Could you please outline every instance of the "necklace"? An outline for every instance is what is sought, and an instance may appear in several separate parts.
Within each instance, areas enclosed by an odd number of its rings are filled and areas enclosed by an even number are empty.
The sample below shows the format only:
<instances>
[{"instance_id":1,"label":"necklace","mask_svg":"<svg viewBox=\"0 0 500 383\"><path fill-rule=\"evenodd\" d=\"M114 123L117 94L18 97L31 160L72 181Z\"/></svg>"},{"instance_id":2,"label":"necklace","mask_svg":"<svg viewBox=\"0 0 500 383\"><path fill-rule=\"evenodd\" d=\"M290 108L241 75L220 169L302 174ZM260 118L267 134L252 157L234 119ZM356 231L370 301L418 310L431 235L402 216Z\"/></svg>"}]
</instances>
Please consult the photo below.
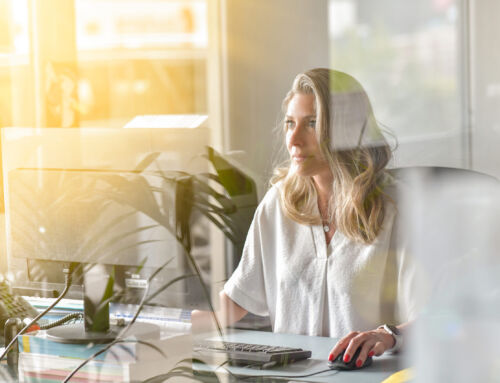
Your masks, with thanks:
<instances>
[{"instance_id":1,"label":"necklace","mask_svg":"<svg viewBox=\"0 0 500 383\"><path fill-rule=\"evenodd\" d=\"M324 232L327 233L330 231L330 226L333 220L334 219L327 220L323 218L323 214L322 211L324 210L319 207L321 206L318 206L319 211L321 220L322 222L322 227ZM323 209L328 212L329 210L328 205ZM318 204L319 205L320 205L319 201Z\"/></svg>"},{"instance_id":2,"label":"necklace","mask_svg":"<svg viewBox=\"0 0 500 383\"><path fill-rule=\"evenodd\" d=\"M328 233L330 230L330 222L325 221L321 222L323 223L323 229L325 233Z\"/></svg>"},{"instance_id":3,"label":"necklace","mask_svg":"<svg viewBox=\"0 0 500 383\"><path fill-rule=\"evenodd\" d=\"M322 222L323 231L326 233L328 233L330 230L330 226L332 222L332 219L328 220L323 219L323 218L320 212L320 215Z\"/></svg>"}]
</instances>

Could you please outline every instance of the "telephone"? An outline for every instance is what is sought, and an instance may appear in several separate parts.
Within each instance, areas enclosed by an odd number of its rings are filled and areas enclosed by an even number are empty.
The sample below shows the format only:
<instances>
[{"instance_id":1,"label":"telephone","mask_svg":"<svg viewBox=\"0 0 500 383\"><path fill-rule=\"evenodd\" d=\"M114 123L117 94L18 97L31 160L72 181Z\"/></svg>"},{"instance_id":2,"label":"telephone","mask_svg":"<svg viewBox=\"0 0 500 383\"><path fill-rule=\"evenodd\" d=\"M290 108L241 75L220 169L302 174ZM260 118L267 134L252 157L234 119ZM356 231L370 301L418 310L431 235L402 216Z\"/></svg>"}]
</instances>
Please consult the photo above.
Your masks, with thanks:
<instances>
[{"instance_id":1,"label":"telephone","mask_svg":"<svg viewBox=\"0 0 500 383\"><path fill-rule=\"evenodd\" d=\"M10 318L18 318L22 320L26 318L33 318L38 315L38 311L22 297L12 292L12 289L9 282L4 278L0 278L0 337L3 337L5 322Z\"/></svg>"}]
</instances>

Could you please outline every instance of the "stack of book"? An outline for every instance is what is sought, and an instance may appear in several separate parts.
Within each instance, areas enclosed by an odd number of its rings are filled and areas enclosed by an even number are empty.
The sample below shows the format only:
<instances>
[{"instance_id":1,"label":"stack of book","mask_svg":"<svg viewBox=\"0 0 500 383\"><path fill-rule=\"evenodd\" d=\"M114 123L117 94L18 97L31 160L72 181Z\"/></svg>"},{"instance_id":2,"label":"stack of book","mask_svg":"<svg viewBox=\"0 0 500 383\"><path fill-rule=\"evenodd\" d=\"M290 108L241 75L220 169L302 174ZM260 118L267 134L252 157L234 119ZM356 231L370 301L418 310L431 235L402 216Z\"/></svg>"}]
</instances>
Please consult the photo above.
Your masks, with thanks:
<instances>
[{"instance_id":1,"label":"stack of book","mask_svg":"<svg viewBox=\"0 0 500 383\"><path fill-rule=\"evenodd\" d=\"M89 362L74 375L70 382L129 382L142 381L157 375L166 373L177 365L181 360L191 358L192 348L191 334L177 334L154 340L143 340L149 344L134 341L117 343L108 350ZM41 382L46 383L63 381L73 369L95 353L106 346L101 344L90 345L58 343L47 338L44 331L23 335L19 341L19 382ZM163 355L156 348L162 351Z\"/></svg>"}]
</instances>

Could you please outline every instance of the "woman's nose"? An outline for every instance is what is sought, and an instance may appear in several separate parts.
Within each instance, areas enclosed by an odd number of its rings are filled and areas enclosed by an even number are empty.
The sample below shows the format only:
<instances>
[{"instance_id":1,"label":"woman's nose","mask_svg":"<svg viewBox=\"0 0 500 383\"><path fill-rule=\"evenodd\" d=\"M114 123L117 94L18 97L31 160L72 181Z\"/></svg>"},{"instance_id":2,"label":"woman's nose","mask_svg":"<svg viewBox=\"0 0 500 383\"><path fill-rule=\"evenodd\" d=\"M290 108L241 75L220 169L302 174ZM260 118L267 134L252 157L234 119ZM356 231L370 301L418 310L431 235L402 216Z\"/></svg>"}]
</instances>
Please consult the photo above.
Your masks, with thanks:
<instances>
[{"instance_id":1,"label":"woman's nose","mask_svg":"<svg viewBox=\"0 0 500 383\"><path fill-rule=\"evenodd\" d=\"M304 130L301 124L297 124L293 131L291 133L290 140L290 144L295 145L299 144L302 142Z\"/></svg>"}]
</instances>

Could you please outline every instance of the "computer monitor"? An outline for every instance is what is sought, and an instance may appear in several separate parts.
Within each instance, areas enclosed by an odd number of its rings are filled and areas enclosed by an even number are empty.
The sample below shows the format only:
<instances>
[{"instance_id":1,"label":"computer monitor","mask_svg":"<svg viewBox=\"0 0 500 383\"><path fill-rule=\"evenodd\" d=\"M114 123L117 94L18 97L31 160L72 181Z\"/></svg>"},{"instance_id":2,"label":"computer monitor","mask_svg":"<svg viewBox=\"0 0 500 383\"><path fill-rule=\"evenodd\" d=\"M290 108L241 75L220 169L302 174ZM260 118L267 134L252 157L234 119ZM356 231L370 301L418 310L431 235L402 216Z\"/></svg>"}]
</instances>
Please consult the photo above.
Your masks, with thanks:
<instances>
[{"instance_id":1,"label":"computer monitor","mask_svg":"<svg viewBox=\"0 0 500 383\"><path fill-rule=\"evenodd\" d=\"M177 239L177 183L172 181L179 174L165 169L165 162L157 161L156 165L137 170L120 170L116 164L110 169L89 168L81 159L88 148L76 132L41 132L50 137L48 148L43 139L38 139L34 130L15 135L11 146L4 144L4 180L6 199L6 227L9 270L15 274L15 288L28 295L53 295L62 291L64 279L61 269L71 261L86 265L76 286L70 293L70 297L81 297L85 293L85 305L90 298L101 299L109 277L114 277L115 302L138 303L153 272L168 261L168 265L150 283L150 293L155 291L169 281L179 276L192 274L181 243ZM190 306L201 307L197 302L207 300L198 278L190 277L175 283L148 304L186 308ZM18 148L29 149L37 146L54 157L49 161L40 161L51 165L61 160L61 165L77 165L73 167L15 167L20 161L11 161ZM88 140L95 143L101 137L115 136L122 139L121 134L143 137L149 132L138 133L99 131ZM129 154L134 151L141 151L140 155L132 153L134 157L145 158L152 154L133 141L121 152ZM61 152L59 157L49 150L52 143L70 137L67 147L59 147ZM167 142L169 149L163 151L161 155L177 159L186 153L177 153L171 148L172 142ZM191 223L194 229L206 223L195 217ZM206 245L206 241L195 241L197 252ZM75 161L71 157L71 149L79 153ZM85 318L92 326L93 320L90 315ZM181 163L178 169L185 170L187 165ZM97 151L96 156L108 154ZM191 147L198 149L203 150L204 146Z\"/></svg>"},{"instance_id":2,"label":"computer monitor","mask_svg":"<svg viewBox=\"0 0 500 383\"><path fill-rule=\"evenodd\" d=\"M16 169L9 172L9 203L7 207L7 222L11 270L17 271L16 284L20 287L43 292L55 284L63 283L63 273L59 274L64 264L75 262L85 265L84 272L80 273L85 283L87 273L92 276L97 269L94 265L107 266L99 271L100 278L94 278L91 285L87 283L84 291L86 298L102 296L109 276L113 276L115 294L113 301L137 304L144 290L149 276L168 261L167 267L151 282L150 291L154 291L170 279L190 273L181 244L176 238L175 184L155 175L147 176L132 172L61 169ZM165 292L153 301L168 306L183 305L187 300L189 281L185 280L174 284ZM103 284L96 287L100 280Z\"/></svg>"}]
</instances>

